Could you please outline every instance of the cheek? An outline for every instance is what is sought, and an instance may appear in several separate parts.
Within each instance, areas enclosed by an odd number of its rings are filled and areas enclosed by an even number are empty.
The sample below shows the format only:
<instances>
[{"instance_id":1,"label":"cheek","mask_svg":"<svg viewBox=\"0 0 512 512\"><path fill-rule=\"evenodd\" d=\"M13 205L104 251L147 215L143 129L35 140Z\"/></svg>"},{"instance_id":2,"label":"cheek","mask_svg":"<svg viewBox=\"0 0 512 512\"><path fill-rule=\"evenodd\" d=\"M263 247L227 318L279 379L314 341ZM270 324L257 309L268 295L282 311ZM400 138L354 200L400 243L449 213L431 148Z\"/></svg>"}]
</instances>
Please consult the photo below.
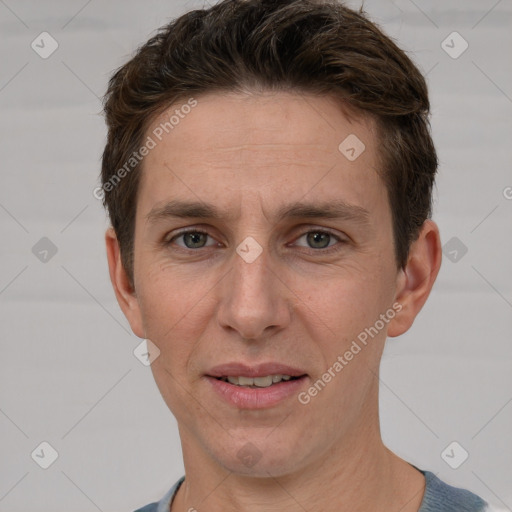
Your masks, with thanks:
<instances>
[{"instance_id":1,"label":"cheek","mask_svg":"<svg viewBox=\"0 0 512 512\"><path fill-rule=\"evenodd\" d=\"M189 317L197 315L197 311L201 309L201 302L207 295L211 285L206 274L200 279L190 279L190 275L185 273L179 264L172 265L167 262L148 257L145 261L141 259L139 278L140 285L137 290L137 295L146 327L159 334L168 332L172 334L171 330L182 330L184 323L190 323Z\"/></svg>"},{"instance_id":2,"label":"cheek","mask_svg":"<svg viewBox=\"0 0 512 512\"><path fill-rule=\"evenodd\" d=\"M184 386L190 379L190 375L194 373L190 363L194 361L195 353L198 349L198 341L201 337L204 330L207 302L191 292L183 293L183 287L178 286L169 279L165 280L154 275L148 275L147 284L141 291L139 299L146 335L158 348L160 352L159 356L151 365L152 372L157 386L168 407L173 411L182 411L179 415L195 413L190 408L191 404Z\"/></svg>"},{"instance_id":3,"label":"cheek","mask_svg":"<svg viewBox=\"0 0 512 512\"><path fill-rule=\"evenodd\" d=\"M342 372L345 377L337 379L338 384L350 375L349 381L355 385L367 381L371 375L370 368L374 371L378 365L386 336L386 329L379 329L376 334L374 327L380 316L390 308L393 296L392 289L380 273L384 269L379 269L376 264L376 272L359 272L355 274L339 274L345 276L325 281L308 289L308 295L303 292L304 302L297 302L299 322L303 322L309 338L314 341L321 356L323 367L321 371L331 367L339 356L344 356L348 350L350 360ZM301 290L297 289L297 296L301 296Z\"/></svg>"},{"instance_id":4,"label":"cheek","mask_svg":"<svg viewBox=\"0 0 512 512\"><path fill-rule=\"evenodd\" d=\"M316 283L309 280L296 284L295 291L297 297L306 297L303 301L298 300L297 305L305 311L309 311L308 315L312 320L317 316L318 322L322 323L335 334L345 336L351 335L359 329L364 328L369 321L374 322L379 313L385 295L380 288L382 276L379 277L368 271L360 271L356 273L340 272L338 276Z\"/></svg>"},{"instance_id":5,"label":"cheek","mask_svg":"<svg viewBox=\"0 0 512 512\"><path fill-rule=\"evenodd\" d=\"M143 284L137 292L145 334L160 350L159 365L164 367L173 373L179 373L183 375L186 369L186 364L194 347L194 340L200 336L202 325L200 320L201 313L201 308L205 306L201 301L200 291L195 288L188 289L180 282L169 278L169 276L155 267L153 272L150 268L143 278Z\"/></svg>"}]
</instances>

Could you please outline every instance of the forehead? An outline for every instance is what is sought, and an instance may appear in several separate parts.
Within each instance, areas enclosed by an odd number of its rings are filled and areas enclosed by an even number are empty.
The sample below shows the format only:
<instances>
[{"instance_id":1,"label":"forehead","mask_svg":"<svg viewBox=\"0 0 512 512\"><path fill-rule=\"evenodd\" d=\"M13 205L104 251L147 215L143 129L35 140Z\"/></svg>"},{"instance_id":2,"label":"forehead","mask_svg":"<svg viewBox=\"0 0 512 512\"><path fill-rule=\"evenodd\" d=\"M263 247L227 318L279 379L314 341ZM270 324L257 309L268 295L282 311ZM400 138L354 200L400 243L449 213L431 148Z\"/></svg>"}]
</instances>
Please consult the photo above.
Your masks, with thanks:
<instances>
[{"instance_id":1,"label":"forehead","mask_svg":"<svg viewBox=\"0 0 512 512\"><path fill-rule=\"evenodd\" d=\"M152 121L145 135L154 141L154 147L144 159L140 189L143 210L157 203L170 200L170 196L203 198L215 196L227 206L240 208L240 194L252 192L281 207L283 194L293 194L296 200L307 194L312 198L316 194L324 198L336 196L344 201L361 206L378 200L383 191L383 185L376 171L377 145L375 126L371 118L361 116L340 107L340 103L331 97L280 92L255 94L213 93L177 102Z\"/></svg>"},{"instance_id":2,"label":"forehead","mask_svg":"<svg viewBox=\"0 0 512 512\"><path fill-rule=\"evenodd\" d=\"M331 96L315 96L294 92L226 93L207 93L196 98L185 98L169 107L150 124L148 133L164 144L172 139L177 143L186 140L187 144L179 148L181 152L195 153L195 146L201 146L201 150L212 150L233 149L238 142L238 149L252 149L244 146L266 144L270 150L273 144L278 145L294 144L298 150L300 144L305 150L314 149L332 152L338 149L332 143L353 132L359 132L363 137L373 136L374 124L369 115L355 112L352 108Z\"/></svg>"}]
</instances>

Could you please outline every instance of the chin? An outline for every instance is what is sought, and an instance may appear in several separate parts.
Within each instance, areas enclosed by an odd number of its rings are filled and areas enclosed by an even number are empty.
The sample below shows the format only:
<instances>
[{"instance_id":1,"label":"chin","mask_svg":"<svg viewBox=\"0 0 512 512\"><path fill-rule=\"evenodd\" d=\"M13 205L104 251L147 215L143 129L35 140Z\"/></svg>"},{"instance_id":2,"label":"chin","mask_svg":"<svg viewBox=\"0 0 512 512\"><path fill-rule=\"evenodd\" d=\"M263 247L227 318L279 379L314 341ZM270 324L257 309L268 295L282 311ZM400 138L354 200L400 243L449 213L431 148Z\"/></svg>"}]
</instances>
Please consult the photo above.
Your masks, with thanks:
<instances>
[{"instance_id":1,"label":"chin","mask_svg":"<svg viewBox=\"0 0 512 512\"><path fill-rule=\"evenodd\" d=\"M219 464L229 471L239 475L263 478L283 476L292 472L300 466L299 457L302 458L301 454L296 450L300 443L295 443L289 436L286 444L283 439L270 440L267 436L269 432L265 431L251 438L248 436L235 442L232 438L227 447L219 451L219 446L216 446L214 456Z\"/></svg>"}]
</instances>

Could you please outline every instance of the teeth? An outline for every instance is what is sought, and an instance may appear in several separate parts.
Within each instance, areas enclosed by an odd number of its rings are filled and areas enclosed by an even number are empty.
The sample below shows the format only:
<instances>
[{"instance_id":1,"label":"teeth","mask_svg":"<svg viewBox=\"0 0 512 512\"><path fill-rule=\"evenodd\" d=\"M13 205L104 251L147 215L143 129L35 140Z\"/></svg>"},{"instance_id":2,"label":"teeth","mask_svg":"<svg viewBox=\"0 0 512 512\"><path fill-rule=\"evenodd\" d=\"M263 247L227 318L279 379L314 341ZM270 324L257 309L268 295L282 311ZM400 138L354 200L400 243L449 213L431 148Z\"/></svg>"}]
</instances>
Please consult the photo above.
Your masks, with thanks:
<instances>
[{"instance_id":1,"label":"teeth","mask_svg":"<svg viewBox=\"0 0 512 512\"><path fill-rule=\"evenodd\" d=\"M265 377L260 377L254 378L254 385L260 387L267 387L273 384L273 376L267 376Z\"/></svg>"},{"instance_id":2,"label":"teeth","mask_svg":"<svg viewBox=\"0 0 512 512\"><path fill-rule=\"evenodd\" d=\"M292 377L288 375L270 375L263 377L257 377L253 378L241 376L237 377L233 376L229 376L225 378L222 378L222 380L226 380L230 383L234 385L244 386L261 387L261 388L270 386L273 384L278 383L282 381L289 381Z\"/></svg>"},{"instance_id":3,"label":"teeth","mask_svg":"<svg viewBox=\"0 0 512 512\"><path fill-rule=\"evenodd\" d=\"M238 385L245 386L254 384L254 380L252 378L248 378L241 376L242 377L238 377Z\"/></svg>"}]
</instances>

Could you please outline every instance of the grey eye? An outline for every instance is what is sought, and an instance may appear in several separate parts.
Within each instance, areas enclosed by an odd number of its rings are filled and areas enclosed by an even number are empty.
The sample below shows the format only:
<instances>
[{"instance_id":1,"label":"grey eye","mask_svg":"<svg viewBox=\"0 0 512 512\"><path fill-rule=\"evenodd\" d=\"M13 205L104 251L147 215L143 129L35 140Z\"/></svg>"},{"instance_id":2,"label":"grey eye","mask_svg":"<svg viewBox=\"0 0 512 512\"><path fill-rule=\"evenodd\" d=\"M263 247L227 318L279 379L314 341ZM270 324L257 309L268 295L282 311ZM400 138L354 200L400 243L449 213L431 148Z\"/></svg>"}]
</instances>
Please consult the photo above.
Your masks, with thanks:
<instances>
[{"instance_id":1,"label":"grey eye","mask_svg":"<svg viewBox=\"0 0 512 512\"><path fill-rule=\"evenodd\" d=\"M199 249L207 246L208 245L215 245L216 241L212 238L212 242L208 244L206 242L210 236L205 232L195 230L191 230L182 232L173 237L167 244L169 245L175 242L179 246L188 249ZM183 240L184 241L178 244L178 240Z\"/></svg>"},{"instance_id":2,"label":"grey eye","mask_svg":"<svg viewBox=\"0 0 512 512\"><path fill-rule=\"evenodd\" d=\"M305 239L307 245L303 244L297 244L303 247L308 247L314 249L324 249L335 244L339 239L334 235L328 232L324 231L317 231L310 231L306 233L297 239L297 241Z\"/></svg>"},{"instance_id":3,"label":"grey eye","mask_svg":"<svg viewBox=\"0 0 512 512\"><path fill-rule=\"evenodd\" d=\"M322 232L311 232L307 234L307 240L312 248L324 248L329 246L329 242L332 236L328 233Z\"/></svg>"},{"instance_id":4,"label":"grey eye","mask_svg":"<svg viewBox=\"0 0 512 512\"><path fill-rule=\"evenodd\" d=\"M191 249L204 247L208 236L207 234L200 232L188 232L181 235L184 241L186 247Z\"/></svg>"}]
</instances>

